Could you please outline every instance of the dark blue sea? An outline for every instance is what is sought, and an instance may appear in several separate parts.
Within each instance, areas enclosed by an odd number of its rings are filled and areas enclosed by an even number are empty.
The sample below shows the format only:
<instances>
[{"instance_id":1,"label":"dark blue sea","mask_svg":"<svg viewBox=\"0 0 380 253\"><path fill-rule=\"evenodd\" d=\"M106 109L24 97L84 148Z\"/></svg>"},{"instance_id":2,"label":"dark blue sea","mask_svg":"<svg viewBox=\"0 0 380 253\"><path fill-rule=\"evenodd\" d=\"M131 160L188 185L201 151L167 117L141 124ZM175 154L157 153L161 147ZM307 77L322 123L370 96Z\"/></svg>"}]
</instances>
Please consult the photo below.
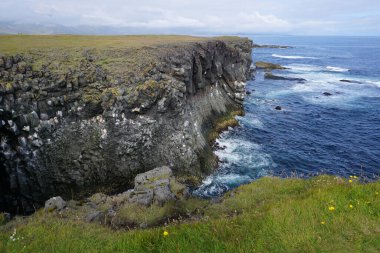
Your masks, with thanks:
<instances>
[{"instance_id":1,"label":"dark blue sea","mask_svg":"<svg viewBox=\"0 0 380 253\"><path fill-rule=\"evenodd\" d=\"M202 185L194 191L197 196L216 196L228 190L266 175L307 177L323 173L347 177L354 174L368 181L380 176L380 37L304 37L282 36L254 36L250 38L257 44L286 45L293 48L281 49L272 49L264 48L254 49L252 57L254 61L265 61L283 65L289 69L273 71L274 75L307 79L303 82L264 79L264 71L258 70L252 80L247 82L245 89L253 93L246 97L244 104L246 115L238 118L240 126L223 133L218 143L226 149L215 151L221 162L214 174L205 179ZM281 106L282 110L275 110L275 106ZM352 82L341 82L346 79ZM332 94L326 97L325 92Z\"/></svg>"}]
</instances>

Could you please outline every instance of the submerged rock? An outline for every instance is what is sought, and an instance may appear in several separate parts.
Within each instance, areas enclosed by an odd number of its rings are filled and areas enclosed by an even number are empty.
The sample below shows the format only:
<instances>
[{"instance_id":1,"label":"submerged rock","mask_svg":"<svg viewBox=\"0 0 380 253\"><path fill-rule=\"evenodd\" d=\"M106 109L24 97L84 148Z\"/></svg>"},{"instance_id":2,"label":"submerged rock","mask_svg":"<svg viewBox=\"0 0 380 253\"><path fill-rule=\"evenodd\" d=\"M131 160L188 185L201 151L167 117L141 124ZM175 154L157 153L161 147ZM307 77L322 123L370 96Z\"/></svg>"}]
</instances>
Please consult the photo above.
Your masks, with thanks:
<instances>
[{"instance_id":1,"label":"submerged rock","mask_svg":"<svg viewBox=\"0 0 380 253\"><path fill-rule=\"evenodd\" d=\"M282 110L282 107L281 106L277 106L276 105L275 110Z\"/></svg>"},{"instance_id":2,"label":"submerged rock","mask_svg":"<svg viewBox=\"0 0 380 253\"><path fill-rule=\"evenodd\" d=\"M332 96L332 93L326 92L321 93L325 96Z\"/></svg>"},{"instance_id":3,"label":"submerged rock","mask_svg":"<svg viewBox=\"0 0 380 253\"><path fill-rule=\"evenodd\" d=\"M340 82L353 83L358 84L362 84L362 82L354 80L351 80L343 79L341 80L340 81Z\"/></svg>"}]
</instances>

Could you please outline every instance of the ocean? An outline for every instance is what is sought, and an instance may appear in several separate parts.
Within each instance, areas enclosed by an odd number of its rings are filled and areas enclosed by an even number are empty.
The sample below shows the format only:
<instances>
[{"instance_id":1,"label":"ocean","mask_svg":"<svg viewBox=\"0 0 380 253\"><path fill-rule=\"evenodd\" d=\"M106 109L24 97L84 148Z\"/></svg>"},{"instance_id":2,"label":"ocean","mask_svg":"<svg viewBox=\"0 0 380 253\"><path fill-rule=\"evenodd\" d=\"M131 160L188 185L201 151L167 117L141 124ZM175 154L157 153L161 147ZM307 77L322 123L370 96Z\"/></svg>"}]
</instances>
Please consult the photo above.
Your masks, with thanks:
<instances>
[{"instance_id":1,"label":"ocean","mask_svg":"<svg viewBox=\"0 0 380 253\"><path fill-rule=\"evenodd\" d=\"M296 177L308 177L320 174L328 174L346 177L353 175L359 176L364 180L372 180L379 177L380 173L380 37L308 37L286 36L254 36L250 38L256 43L263 45L286 45L292 48L254 48L253 53L253 61L264 61L279 64L287 68L286 70L276 70L271 73L279 76L305 79L305 81L277 80L265 79L263 70L257 70L252 80L246 82L246 90L251 91L244 103L246 115L238 118L240 126L223 133L217 141L223 149L215 151L221 162L218 169L203 181L202 185L193 191L195 195L206 197L218 196L226 191L264 176ZM275 106L280 106L283 110L276 110Z\"/></svg>"}]
</instances>

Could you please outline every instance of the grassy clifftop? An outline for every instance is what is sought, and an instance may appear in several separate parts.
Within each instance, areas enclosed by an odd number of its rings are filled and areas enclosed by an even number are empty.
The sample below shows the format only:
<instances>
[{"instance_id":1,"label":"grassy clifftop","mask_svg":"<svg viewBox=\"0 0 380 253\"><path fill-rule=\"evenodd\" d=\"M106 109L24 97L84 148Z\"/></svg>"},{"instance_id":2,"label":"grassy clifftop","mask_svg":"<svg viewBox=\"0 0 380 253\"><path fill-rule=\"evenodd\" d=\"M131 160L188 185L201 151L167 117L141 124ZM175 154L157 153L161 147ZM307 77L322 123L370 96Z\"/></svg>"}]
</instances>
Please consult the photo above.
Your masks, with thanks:
<instances>
[{"instance_id":1,"label":"grassy clifftop","mask_svg":"<svg viewBox=\"0 0 380 253\"><path fill-rule=\"evenodd\" d=\"M56 215L39 212L26 220L19 220L5 226L0 231L0 252L380 252L380 183L361 184L355 179L345 179L327 176L320 176L309 180L295 179L263 178L253 183L246 185L226 194L220 203L190 200L200 217L197 221L172 222L166 227L159 227L150 229L126 231L115 231L101 226L63 218Z\"/></svg>"},{"instance_id":2,"label":"grassy clifftop","mask_svg":"<svg viewBox=\"0 0 380 253\"><path fill-rule=\"evenodd\" d=\"M69 35L0 35L0 53L6 54L22 53L31 51L55 49L59 50L66 49L72 49L89 48L98 49L113 48L118 49L135 48L133 49L151 46L186 43L191 42L197 42L217 39L226 41L233 40L239 40L242 38L233 36L217 37L202 37L174 35L137 35L115 36L91 36Z\"/></svg>"},{"instance_id":3,"label":"grassy clifftop","mask_svg":"<svg viewBox=\"0 0 380 253\"><path fill-rule=\"evenodd\" d=\"M174 35L137 35L115 36L91 36L69 35L0 35L0 56L21 54L25 57L25 61L33 66L33 70L39 70L45 66L53 73L63 74L73 69L80 69L82 62L88 60L114 74L124 78L131 75L138 75L147 73L160 60L159 58L174 50L178 47L193 43L220 40L227 42L232 42L241 41L247 39L233 36L215 37L201 37Z\"/></svg>"}]
</instances>

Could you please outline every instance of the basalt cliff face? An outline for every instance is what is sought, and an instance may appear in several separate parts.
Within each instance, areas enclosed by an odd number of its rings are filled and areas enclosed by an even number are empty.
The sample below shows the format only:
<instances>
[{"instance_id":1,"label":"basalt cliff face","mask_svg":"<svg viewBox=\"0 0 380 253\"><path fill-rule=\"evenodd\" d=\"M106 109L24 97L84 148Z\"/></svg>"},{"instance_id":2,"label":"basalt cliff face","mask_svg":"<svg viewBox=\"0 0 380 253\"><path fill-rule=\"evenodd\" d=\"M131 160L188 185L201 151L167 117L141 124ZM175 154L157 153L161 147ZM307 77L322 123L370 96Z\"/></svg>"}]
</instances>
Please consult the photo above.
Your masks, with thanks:
<instances>
[{"instance_id":1,"label":"basalt cliff face","mask_svg":"<svg viewBox=\"0 0 380 253\"><path fill-rule=\"evenodd\" d=\"M33 211L51 196L60 195L70 198L79 198L94 192L117 192L130 188L135 175L163 165L169 165L175 174L186 178L205 175L212 159L212 147L206 136L213 128L216 120L231 111L241 108L245 93L244 83L250 76L252 42L246 39L210 40L132 49L78 50L75 59L77 66L64 67L61 62L73 62L75 57L68 53L61 53L57 60L50 56L49 61L39 52L8 55L0 57L0 132L1 136L0 157L0 209L4 211L27 213Z\"/></svg>"}]
</instances>

